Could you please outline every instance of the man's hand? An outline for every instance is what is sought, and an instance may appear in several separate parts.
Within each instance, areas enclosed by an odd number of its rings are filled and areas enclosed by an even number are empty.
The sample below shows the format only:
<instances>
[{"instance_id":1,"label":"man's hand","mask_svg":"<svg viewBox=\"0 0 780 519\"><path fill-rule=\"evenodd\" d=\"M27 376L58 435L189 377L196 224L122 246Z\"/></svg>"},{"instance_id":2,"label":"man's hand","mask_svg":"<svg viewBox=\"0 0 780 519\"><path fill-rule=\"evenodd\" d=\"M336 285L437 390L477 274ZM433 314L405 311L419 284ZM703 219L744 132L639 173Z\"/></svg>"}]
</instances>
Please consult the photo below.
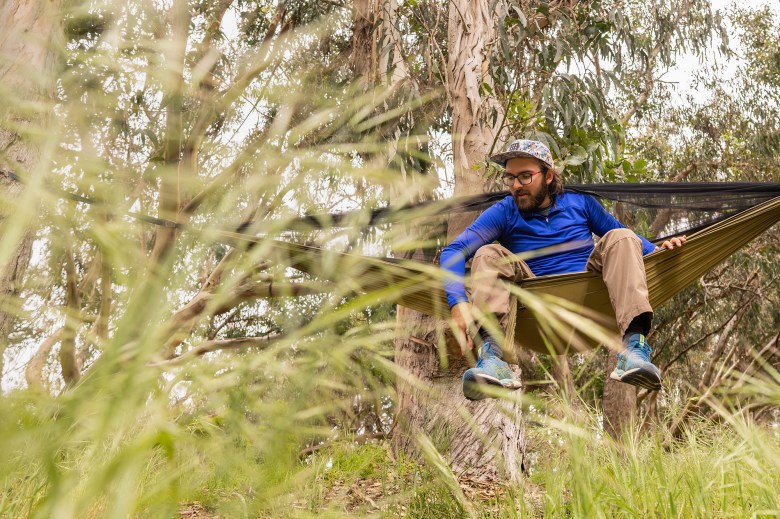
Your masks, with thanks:
<instances>
[{"instance_id":1,"label":"man's hand","mask_svg":"<svg viewBox=\"0 0 780 519\"><path fill-rule=\"evenodd\" d=\"M671 250L675 248L675 247L679 247L687 241L687 238L684 234L683 236L677 237L672 238L663 242L660 248Z\"/></svg>"},{"instance_id":2,"label":"man's hand","mask_svg":"<svg viewBox=\"0 0 780 519\"><path fill-rule=\"evenodd\" d=\"M476 325L471 312L471 307L470 303L465 302L457 304L451 308L451 315L455 325L454 330L456 337L460 346L462 355L466 356L466 347L472 351L474 347L472 333L476 332Z\"/></svg>"}]
</instances>

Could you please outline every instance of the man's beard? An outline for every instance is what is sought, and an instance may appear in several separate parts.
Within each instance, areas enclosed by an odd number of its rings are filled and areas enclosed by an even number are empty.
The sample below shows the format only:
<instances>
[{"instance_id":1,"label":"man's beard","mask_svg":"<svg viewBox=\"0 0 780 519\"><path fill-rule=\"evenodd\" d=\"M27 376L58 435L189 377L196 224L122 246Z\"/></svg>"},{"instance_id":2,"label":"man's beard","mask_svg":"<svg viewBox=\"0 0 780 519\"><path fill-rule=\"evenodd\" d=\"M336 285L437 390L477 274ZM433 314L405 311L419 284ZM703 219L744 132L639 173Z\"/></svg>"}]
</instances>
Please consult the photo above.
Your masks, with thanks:
<instances>
[{"instance_id":1,"label":"man's beard","mask_svg":"<svg viewBox=\"0 0 780 519\"><path fill-rule=\"evenodd\" d=\"M519 198L515 196L515 202L518 208L522 212L529 213L534 212L540 209L546 198L549 193L549 186L547 183L543 183L542 187L536 195L531 195L530 192L528 197Z\"/></svg>"}]
</instances>

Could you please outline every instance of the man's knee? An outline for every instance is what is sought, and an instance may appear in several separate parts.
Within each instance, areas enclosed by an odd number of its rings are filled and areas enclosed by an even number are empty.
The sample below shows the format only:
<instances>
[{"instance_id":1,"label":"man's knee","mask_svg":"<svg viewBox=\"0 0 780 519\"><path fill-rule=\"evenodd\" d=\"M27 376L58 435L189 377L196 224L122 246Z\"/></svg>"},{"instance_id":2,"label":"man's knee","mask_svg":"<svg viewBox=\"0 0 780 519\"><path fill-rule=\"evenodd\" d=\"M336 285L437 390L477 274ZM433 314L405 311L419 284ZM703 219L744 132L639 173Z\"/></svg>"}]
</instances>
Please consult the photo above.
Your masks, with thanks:
<instances>
[{"instance_id":1,"label":"man's knee","mask_svg":"<svg viewBox=\"0 0 780 519\"><path fill-rule=\"evenodd\" d=\"M604 246L608 246L609 244L614 243L621 240L629 239L637 244L641 246L641 241L635 233L629 229L623 228L617 228L609 231L602 236L600 240L604 242Z\"/></svg>"},{"instance_id":2,"label":"man's knee","mask_svg":"<svg viewBox=\"0 0 780 519\"><path fill-rule=\"evenodd\" d=\"M492 243L493 244L488 244L481 247L477 250L474 256L473 262L481 262L494 263L506 256L504 247L498 244Z\"/></svg>"},{"instance_id":3,"label":"man's knee","mask_svg":"<svg viewBox=\"0 0 780 519\"><path fill-rule=\"evenodd\" d=\"M472 261L471 270L472 274L477 274L482 272L489 273L493 273L497 272L501 275L508 276L511 270L508 266L507 256L511 253L501 245L493 243L482 246L477 251Z\"/></svg>"}]
</instances>

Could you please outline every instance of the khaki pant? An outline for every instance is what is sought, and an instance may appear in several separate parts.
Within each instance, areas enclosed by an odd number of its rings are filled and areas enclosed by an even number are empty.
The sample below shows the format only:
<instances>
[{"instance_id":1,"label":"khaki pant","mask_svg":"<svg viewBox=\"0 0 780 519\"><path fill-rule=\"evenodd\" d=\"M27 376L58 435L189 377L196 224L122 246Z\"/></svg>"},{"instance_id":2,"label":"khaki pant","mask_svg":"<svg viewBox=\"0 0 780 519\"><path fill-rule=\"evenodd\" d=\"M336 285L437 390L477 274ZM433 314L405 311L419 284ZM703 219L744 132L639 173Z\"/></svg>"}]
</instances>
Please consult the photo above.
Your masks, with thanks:
<instances>
[{"instance_id":1,"label":"khaki pant","mask_svg":"<svg viewBox=\"0 0 780 519\"><path fill-rule=\"evenodd\" d=\"M635 316L652 311L650 304L642 255L642 243L634 233L627 229L615 229L606 233L597 243L587 262L586 270L601 273L609 294L615 313L621 336ZM510 293L504 281L518 281L534 276L527 264L501 245L489 244L478 249L472 262L471 295L472 304L483 313L494 314L503 330L506 330L510 303Z\"/></svg>"}]
</instances>

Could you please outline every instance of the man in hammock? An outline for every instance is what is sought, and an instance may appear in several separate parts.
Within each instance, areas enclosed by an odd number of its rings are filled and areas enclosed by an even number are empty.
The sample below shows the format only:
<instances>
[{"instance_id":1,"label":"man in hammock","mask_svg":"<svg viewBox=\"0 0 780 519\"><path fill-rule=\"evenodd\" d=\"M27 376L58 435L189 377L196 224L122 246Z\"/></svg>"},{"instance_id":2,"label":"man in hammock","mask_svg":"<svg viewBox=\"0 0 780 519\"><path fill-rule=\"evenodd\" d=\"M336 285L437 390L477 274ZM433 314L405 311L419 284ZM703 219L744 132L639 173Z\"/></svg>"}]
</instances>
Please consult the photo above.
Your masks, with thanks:
<instances>
[{"instance_id":1,"label":"man in hammock","mask_svg":"<svg viewBox=\"0 0 780 519\"><path fill-rule=\"evenodd\" d=\"M463 373L463 392L468 399L477 400L487 396L479 387L484 384L516 389L520 387L503 356L499 341L483 327L476 327L471 305L478 310L477 315L493 315L505 332L509 321L510 293L505 281L517 281L534 276L575 272L587 270L601 273L613 304L619 330L623 337L623 349L617 356L617 366L609 377L622 382L655 390L661 389L661 372L650 360L651 348L645 337L650 331L652 316L642 256L656 250L655 245L624 227L591 196L564 190L562 176L555 169L550 149L540 141L516 140L510 144L506 152L492 156L491 160L505 168L502 180L512 193L482 213L477 220L442 251L440 264L453 276L448 276L445 287L453 321L461 336L462 353L474 348L474 338L481 342L477 355L477 365ZM472 257L472 286L470 303L463 282L466 262ZM668 249L681 246L686 240L684 236L663 242L662 247ZM532 251L541 251L524 261L514 255ZM543 249L557 246L557 250L545 254ZM593 233L601 238L594 245Z\"/></svg>"}]
</instances>

